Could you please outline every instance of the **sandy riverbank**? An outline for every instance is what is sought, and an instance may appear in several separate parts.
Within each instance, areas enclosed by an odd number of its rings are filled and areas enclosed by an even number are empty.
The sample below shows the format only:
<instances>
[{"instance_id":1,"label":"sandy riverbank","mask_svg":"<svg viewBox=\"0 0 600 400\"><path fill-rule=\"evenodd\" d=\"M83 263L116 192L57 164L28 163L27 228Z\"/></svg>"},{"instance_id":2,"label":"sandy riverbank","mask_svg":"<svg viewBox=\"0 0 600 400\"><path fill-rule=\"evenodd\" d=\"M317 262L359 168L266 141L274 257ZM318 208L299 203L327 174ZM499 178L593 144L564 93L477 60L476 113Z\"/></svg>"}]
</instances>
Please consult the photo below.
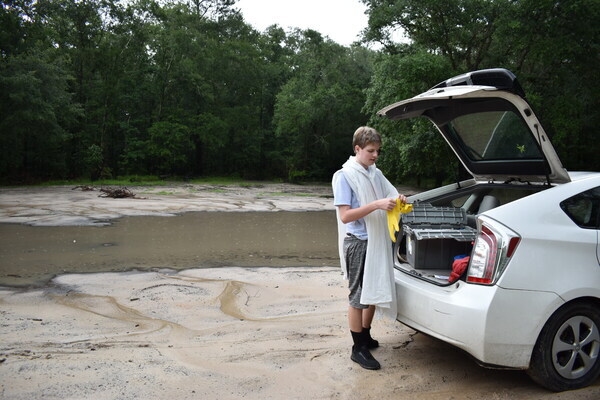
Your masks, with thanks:
<instances>
[{"instance_id":1,"label":"sandy riverbank","mask_svg":"<svg viewBox=\"0 0 600 400\"><path fill-rule=\"evenodd\" d=\"M372 330L383 346L373 352L384 367L378 371L365 371L349 360L350 341L346 326L346 289L337 266L306 267L198 268L175 271L165 266L164 270L62 274L41 288L0 288L0 399L357 399L599 399L600 385L578 391L555 394L536 386L523 372L482 369L461 351L393 322L377 321ZM131 188L141 199L108 199L98 197L98 193L73 190L69 187L0 189L0 221L39 226L72 225L103 225L120 216L145 215L172 215L193 211L305 211L332 210L329 186L262 185L255 187L214 187L198 185L176 185L165 188Z\"/></svg>"}]
</instances>

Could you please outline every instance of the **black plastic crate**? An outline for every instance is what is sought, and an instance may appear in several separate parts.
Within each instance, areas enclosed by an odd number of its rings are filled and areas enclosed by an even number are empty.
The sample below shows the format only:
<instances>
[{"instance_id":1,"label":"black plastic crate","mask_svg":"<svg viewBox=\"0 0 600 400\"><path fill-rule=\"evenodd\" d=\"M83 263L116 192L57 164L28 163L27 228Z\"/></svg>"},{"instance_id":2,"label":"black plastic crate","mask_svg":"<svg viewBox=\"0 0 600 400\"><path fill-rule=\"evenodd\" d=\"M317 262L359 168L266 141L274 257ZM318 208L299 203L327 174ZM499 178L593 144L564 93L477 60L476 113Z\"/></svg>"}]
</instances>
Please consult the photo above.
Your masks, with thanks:
<instances>
[{"instance_id":1,"label":"black plastic crate","mask_svg":"<svg viewBox=\"0 0 600 400\"><path fill-rule=\"evenodd\" d=\"M470 255L472 247L472 243L475 237L475 231L471 228L453 230L442 230L427 232L421 232L407 228L404 229L406 244L406 261L416 269L451 269L455 256L460 255Z\"/></svg>"},{"instance_id":2,"label":"black plastic crate","mask_svg":"<svg viewBox=\"0 0 600 400\"><path fill-rule=\"evenodd\" d=\"M450 269L456 255L470 255L473 242L476 236L476 230L466 225L467 219L465 209L450 207L434 207L429 204L419 204L413 206L413 212L402 215L403 233L405 237L406 251L406 260L414 269Z\"/></svg>"}]
</instances>

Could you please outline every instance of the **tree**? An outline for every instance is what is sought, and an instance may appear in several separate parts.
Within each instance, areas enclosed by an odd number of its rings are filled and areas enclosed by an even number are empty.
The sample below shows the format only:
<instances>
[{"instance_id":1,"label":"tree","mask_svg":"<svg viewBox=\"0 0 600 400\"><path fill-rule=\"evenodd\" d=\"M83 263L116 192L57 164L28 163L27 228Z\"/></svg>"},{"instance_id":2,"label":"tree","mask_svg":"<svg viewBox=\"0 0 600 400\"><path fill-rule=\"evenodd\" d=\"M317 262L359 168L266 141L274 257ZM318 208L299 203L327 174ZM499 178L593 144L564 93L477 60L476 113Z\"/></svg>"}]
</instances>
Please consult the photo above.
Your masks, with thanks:
<instances>
[{"instance_id":1,"label":"tree","mask_svg":"<svg viewBox=\"0 0 600 400\"><path fill-rule=\"evenodd\" d=\"M449 62L453 70L467 69L472 70L478 69L484 64L487 57L504 10L508 7L510 0L483 1L479 0L362 0L368 6L369 20L365 36L367 40L380 42L393 52L396 48L390 33L396 28L401 28L415 44L444 56Z\"/></svg>"},{"instance_id":2,"label":"tree","mask_svg":"<svg viewBox=\"0 0 600 400\"><path fill-rule=\"evenodd\" d=\"M258 33L245 23L239 14L231 11L223 12L214 20L197 13L184 4L174 4L160 10L155 41L151 44L152 62L157 68L153 77L154 97L157 102L152 116L154 120L176 122L189 128L192 140L188 174L222 173L227 174L240 173L245 176L254 176L259 169L262 144L261 129L261 67L263 63L259 48L254 44L258 39ZM140 137L136 145L146 140Z\"/></svg>"},{"instance_id":3,"label":"tree","mask_svg":"<svg viewBox=\"0 0 600 400\"><path fill-rule=\"evenodd\" d=\"M526 90L529 100L543 122L564 165L570 170L600 170L600 149L595 143L596 128L600 122L600 115L597 111L600 106L600 73L597 66L600 61L600 2L596 0L576 0L549 2L538 0L524 0L512 3L510 22L503 25L499 54L505 54L510 61L509 67L515 71Z\"/></svg>"},{"instance_id":4,"label":"tree","mask_svg":"<svg viewBox=\"0 0 600 400\"><path fill-rule=\"evenodd\" d=\"M405 46L404 51L398 54L380 55L377 60L371 84L367 92L365 108L372 116L369 123L383 134L383 153L378 165L394 181L411 181L420 186L424 178L434 178L438 187L445 179L454 178L458 167L456 159L432 123L425 119L396 122L374 115L380 109L387 105L421 93L446 77L451 68L447 60L442 56L429 53L414 46Z\"/></svg>"},{"instance_id":5,"label":"tree","mask_svg":"<svg viewBox=\"0 0 600 400\"><path fill-rule=\"evenodd\" d=\"M10 176L13 180L27 181L33 178L42 178L47 179L63 175L66 171L65 154L65 146L69 134L68 127L72 126L79 113L77 107L71 103L71 96L67 89L69 78L60 59L52 60L52 50L43 52L35 51L20 55L6 57L0 63L0 146L2 157L0 157L0 176Z\"/></svg>"},{"instance_id":6,"label":"tree","mask_svg":"<svg viewBox=\"0 0 600 400\"><path fill-rule=\"evenodd\" d=\"M3 3L0 13L0 93L0 177L4 180L21 182L33 179L48 179L63 175L67 170L65 147L77 119L81 115L77 106L72 103L69 87L72 78L68 71L66 60L51 44L48 38L48 30L44 24L45 15L39 12L35 1L8 1Z\"/></svg>"},{"instance_id":7,"label":"tree","mask_svg":"<svg viewBox=\"0 0 600 400\"><path fill-rule=\"evenodd\" d=\"M600 8L597 0L574 0L549 2L541 0L491 0L487 1L473 0L363 0L369 11L369 25L365 33L365 40L382 42L385 53L403 56L403 46L394 42L389 33L395 29L403 29L416 47L428 53L438 55L450 65L445 76L422 76L429 86L457 74L478 69L498 67L508 68L517 75L537 113L541 118L565 166L571 169L600 169L599 160L592 136L600 118L595 111L599 105L599 75L597 67L600 55L598 49L600 26ZM375 109L368 107L367 112L374 113ZM387 73L380 68L378 73Z\"/></svg>"},{"instance_id":8,"label":"tree","mask_svg":"<svg viewBox=\"0 0 600 400\"><path fill-rule=\"evenodd\" d=\"M361 111L365 98L362 89L367 86L371 71L371 55L369 50L357 48L345 48L322 37L318 32L308 30L295 32L296 48L292 76L277 96L274 118L275 133L285 144L283 151L287 163L286 167L289 180L329 178L351 152L352 134L357 127L365 124L366 116Z\"/></svg>"},{"instance_id":9,"label":"tree","mask_svg":"<svg viewBox=\"0 0 600 400\"><path fill-rule=\"evenodd\" d=\"M149 130L149 140L147 144L147 154L151 167L151 172L158 175L175 173L184 174L189 170L189 154L192 150L192 142L189 128L185 125L163 121L153 124Z\"/></svg>"}]
</instances>

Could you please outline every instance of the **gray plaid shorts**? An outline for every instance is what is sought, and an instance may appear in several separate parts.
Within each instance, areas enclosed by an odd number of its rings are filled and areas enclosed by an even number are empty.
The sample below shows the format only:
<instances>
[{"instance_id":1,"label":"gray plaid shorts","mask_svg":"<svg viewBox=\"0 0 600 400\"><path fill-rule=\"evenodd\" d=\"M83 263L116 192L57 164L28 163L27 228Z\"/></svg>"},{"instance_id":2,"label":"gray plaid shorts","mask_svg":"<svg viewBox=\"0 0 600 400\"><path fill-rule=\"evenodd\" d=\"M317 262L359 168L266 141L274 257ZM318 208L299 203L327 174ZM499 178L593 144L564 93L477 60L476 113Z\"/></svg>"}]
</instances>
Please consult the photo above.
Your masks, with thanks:
<instances>
[{"instance_id":1,"label":"gray plaid shorts","mask_svg":"<svg viewBox=\"0 0 600 400\"><path fill-rule=\"evenodd\" d=\"M348 285L350 290L349 297L349 302L350 306L359 309L365 309L369 306L360 303L360 299L362 290L362 285L367 246L367 240L362 240L352 235L349 235L344 238L344 251L349 283Z\"/></svg>"}]
</instances>

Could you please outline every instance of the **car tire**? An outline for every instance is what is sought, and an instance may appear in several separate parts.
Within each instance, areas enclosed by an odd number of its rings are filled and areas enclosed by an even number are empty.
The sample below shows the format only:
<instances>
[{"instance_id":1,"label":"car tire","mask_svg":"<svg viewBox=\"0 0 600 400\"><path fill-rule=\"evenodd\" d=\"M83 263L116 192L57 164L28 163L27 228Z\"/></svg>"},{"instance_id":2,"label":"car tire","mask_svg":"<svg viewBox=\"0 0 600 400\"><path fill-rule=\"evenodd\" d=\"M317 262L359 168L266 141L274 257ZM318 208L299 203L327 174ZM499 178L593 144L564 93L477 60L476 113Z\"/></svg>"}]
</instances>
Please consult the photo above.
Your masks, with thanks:
<instances>
[{"instance_id":1,"label":"car tire","mask_svg":"<svg viewBox=\"0 0 600 400\"><path fill-rule=\"evenodd\" d=\"M542 386L554 391L570 390L585 387L594 382L600 376L600 312L597 307L590 303L572 303L564 306L553 314L542 330L534 348L528 373L533 380Z\"/></svg>"}]
</instances>

